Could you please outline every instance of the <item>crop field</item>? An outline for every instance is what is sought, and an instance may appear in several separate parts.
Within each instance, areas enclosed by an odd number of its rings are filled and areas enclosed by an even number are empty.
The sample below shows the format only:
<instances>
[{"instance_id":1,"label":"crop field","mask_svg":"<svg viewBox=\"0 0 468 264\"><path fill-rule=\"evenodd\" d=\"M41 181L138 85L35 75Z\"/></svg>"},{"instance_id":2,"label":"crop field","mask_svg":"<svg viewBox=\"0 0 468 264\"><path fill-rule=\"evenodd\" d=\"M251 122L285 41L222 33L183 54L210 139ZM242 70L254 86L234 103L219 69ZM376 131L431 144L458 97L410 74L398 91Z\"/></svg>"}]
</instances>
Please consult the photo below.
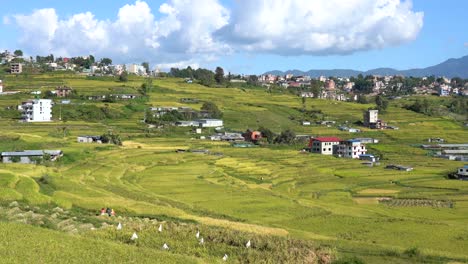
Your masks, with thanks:
<instances>
[{"instance_id":1,"label":"crop field","mask_svg":"<svg viewBox=\"0 0 468 264\"><path fill-rule=\"evenodd\" d=\"M45 91L63 84L73 87L81 95L112 93L137 93L144 80L132 76L127 84L109 80L89 80L80 76L65 74L18 77L8 75L4 81L6 89L19 90L20 94L0 97L0 151L27 149L61 149L65 154L58 162L42 165L0 164L0 202L19 201L37 207L55 205L68 210L79 208L87 212L96 212L103 207L113 207L118 214L169 219L175 222L188 222L219 230L269 236L287 245L286 239L298 239L331 250L337 259L357 257L368 263L403 263L414 262L441 263L453 261L468 262L468 182L448 180L444 177L464 163L434 158L417 146L430 137L440 137L451 143L468 143L468 129L461 124L445 117L429 117L403 109L393 102L381 117L391 125L398 126L400 130L371 130L364 128L362 133L356 134L340 131L335 127L343 123L358 128L354 123L362 119L362 111L374 105L307 99L305 108L321 110L326 120L336 120L338 125L329 127L320 125L300 126L302 99L287 92L268 93L262 89L210 88L176 79L156 79L148 100L140 103L139 109L151 106L187 106L198 110L204 101L215 102L224 114L225 128L231 131L243 131L264 126L276 133L288 128L300 135L335 136L345 139L356 137L371 137L379 139L381 143L367 145L371 152L383 156L380 166L366 167L360 161L303 153L300 146L262 146L258 148L233 148L229 143L201 140L187 128L149 129L142 121L145 110L132 110L131 102L97 103L82 99L72 99L72 107L85 106L108 107L120 113L115 118L59 121L37 124L19 123L13 110L4 109L34 96L27 92L39 89ZM180 249L162 253L160 246L162 240L154 241L148 238L157 234L149 227L138 245L128 244L115 232L101 231L70 236L61 232L11 223L0 223L0 237L18 236L14 230L21 230L33 239L27 241L17 240L13 245L20 250L41 240L63 240L63 246L73 259L82 251L87 259L112 249L112 257L140 263L148 259L167 259L166 263L217 262L222 251L213 248L207 251L192 250L181 234L175 233L163 239L179 241ZM109 130L122 135L123 146L76 143L76 135L101 135ZM237 251L224 244L219 246L231 255L233 263L261 259L264 253ZM408 172L385 169L386 164L410 165L415 170ZM207 149L208 154L176 153L176 149ZM195 98L202 101L197 104L183 104L180 98ZM59 246L52 243L42 250L53 250ZM59 134L64 126L68 132L64 137ZM6 256L12 261L17 255L13 252ZM90 253L91 245L96 245L96 254ZM77 245L78 251L70 251L71 245ZM57 104L54 108L55 119L57 111Z\"/></svg>"}]
</instances>

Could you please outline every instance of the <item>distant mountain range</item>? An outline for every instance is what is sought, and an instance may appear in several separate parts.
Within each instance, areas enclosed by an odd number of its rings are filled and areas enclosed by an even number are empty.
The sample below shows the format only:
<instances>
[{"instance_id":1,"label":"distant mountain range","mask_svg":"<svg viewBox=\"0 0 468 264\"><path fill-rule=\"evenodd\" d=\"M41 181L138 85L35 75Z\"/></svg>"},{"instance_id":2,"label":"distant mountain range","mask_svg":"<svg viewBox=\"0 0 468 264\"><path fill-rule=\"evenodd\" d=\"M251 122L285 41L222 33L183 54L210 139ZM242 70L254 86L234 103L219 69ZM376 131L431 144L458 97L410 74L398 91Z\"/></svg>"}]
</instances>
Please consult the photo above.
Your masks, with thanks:
<instances>
[{"instance_id":1,"label":"distant mountain range","mask_svg":"<svg viewBox=\"0 0 468 264\"><path fill-rule=\"evenodd\" d=\"M468 55L458 59L450 59L442 63L429 67L420 69L398 70L390 68L379 68L366 71L359 71L348 69L318 70L310 70L305 72L300 70L289 70L285 72L276 70L267 72L265 74L281 75L292 74L296 76L302 76L307 75L315 78L322 76L347 77L356 76L360 74L364 75L398 75L420 77L435 75L433 76L444 76L450 78L457 77L464 78L468 78Z\"/></svg>"}]
</instances>

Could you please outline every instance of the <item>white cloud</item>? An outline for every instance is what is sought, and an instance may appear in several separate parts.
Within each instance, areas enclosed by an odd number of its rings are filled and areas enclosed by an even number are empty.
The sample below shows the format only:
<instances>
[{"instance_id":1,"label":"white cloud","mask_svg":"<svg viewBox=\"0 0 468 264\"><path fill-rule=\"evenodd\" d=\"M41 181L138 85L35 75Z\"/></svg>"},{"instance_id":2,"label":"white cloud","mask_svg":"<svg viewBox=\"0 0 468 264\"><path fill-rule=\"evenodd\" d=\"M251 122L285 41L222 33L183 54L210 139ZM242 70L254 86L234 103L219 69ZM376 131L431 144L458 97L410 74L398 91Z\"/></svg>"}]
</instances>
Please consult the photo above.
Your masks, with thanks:
<instances>
[{"instance_id":1,"label":"white cloud","mask_svg":"<svg viewBox=\"0 0 468 264\"><path fill-rule=\"evenodd\" d=\"M412 1L388 0L291 0L238 0L229 24L216 33L221 40L231 43L238 50L259 51L287 55L310 54L322 55L333 54L346 54L361 50L375 49L402 44L414 40L423 26L423 13L412 11Z\"/></svg>"},{"instance_id":2,"label":"white cloud","mask_svg":"<svg viewBox=\"0 0 468 264\"><path fill-rule=\"evenodd\" d=\"M111 56L114 61L122 63L148 61L153 65L169 66L174 65L195 65L213 61L219 57L234 52L261 52L285 55L319 54L318 55L350 53L361 50L375 49L402 44L414 40L423 26L423 14L412 11L412 1L387 0L238 0L234 2L233 10L229 10L217 0L167 0L154 11L145 1L138 0L134 3L125 5L119 9L115 20L99 20L90 12L75 14L67 18L60 18L53 8L35 10L30 14L11 15L3 17L3 23L16 25L20 30L19 46L30 54L46 54L53 53L57 56L72 56L92 54L98 57Z\"/></svg>"},{"instance_id":3,"label":"white cloud","mask_svg":"<svg viewBox=\"0 0 468 264\"><path fill-rule=\"evenodd\" d=\"M196 69L200 68L200 65L196 62L192 60L189 60L185 61L181 61L173 63L161 63L156 65L157 68L161 69L180 68L186 68L189 66L194 69Z\"/></svg>"},{"instance_id":4,"label":"white cloud","mask_svg":"<svg viewBox=\"0 0 468 264\"><path fill-rule=\"evenodd\" d=\"M22 34L19 40L21 47L31 53L44 54L54 53L59 56L72 56L92 54L99 57L110 56L116 61L125 62L134 62L149 61L153 64L160 64L183 63L196 59L200 61L208 61L215 55L226 54L229 50L229 46L216 41L212 36L214 32L228 23L229 13L217 0L197 0L197 5L192 5L190 0L170 0L159 7L160 19L156 20L150 7L145 1L137 1L133 4L128 4L119 9L116 21L99 20L90 12L76 14L66 19L60 19L53 8L34 10L30 15L11 15L12 21L20 30Z\"/></svg>"},{"instance_id":5,"label":"white cloud","mask_svg":"<svg viewBox=\"0 0 468 264\"><path fill-rule=\"evenodd\" d=\"M464 45L466 47L468 47L468 42L465 42Z\"/></svg>"}]
</instances>

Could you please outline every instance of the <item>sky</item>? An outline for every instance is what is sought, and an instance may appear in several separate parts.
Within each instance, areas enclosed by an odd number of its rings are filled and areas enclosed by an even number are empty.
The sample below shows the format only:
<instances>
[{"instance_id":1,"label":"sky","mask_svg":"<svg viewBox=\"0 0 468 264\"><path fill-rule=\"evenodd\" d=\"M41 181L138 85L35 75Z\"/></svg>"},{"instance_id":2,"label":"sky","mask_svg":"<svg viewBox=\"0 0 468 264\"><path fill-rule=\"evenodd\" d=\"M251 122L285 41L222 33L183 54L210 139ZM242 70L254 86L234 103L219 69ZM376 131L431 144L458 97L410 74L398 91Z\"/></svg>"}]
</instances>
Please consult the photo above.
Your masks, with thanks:
<instances>
[{"instance_id":1,"label":"sky","mask_svg":"<svg viewBox=\"0 0 468 264\"><path fill-rule=\"evenodd\" d=\"M220 65L227 72L243 74L260 74L270 70L348 69L365 70L382 67L391 67L399 70L431 66L452 58L458 58L468 54L468 15L468 1L464 0L235 0L90 0L73 1L53 0L18 1L0 0L0 50L20 49L28 56L52 54L65 57L93 55L97 58L110 57L116 63L140 63L146 61L154 68L167 69L171 67L202 67L212 69Z\"/></svg>"}]
</instances>

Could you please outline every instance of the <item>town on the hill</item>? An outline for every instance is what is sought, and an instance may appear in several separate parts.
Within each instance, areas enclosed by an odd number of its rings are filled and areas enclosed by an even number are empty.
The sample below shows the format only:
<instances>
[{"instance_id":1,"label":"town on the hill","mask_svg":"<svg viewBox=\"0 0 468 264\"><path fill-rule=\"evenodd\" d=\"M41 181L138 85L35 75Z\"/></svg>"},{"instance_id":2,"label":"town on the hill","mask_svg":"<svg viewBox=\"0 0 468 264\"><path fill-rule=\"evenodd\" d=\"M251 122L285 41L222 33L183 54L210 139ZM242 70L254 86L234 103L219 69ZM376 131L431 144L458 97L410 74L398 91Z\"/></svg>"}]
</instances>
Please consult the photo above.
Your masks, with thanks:
<instances>
[{"instance_id":1,"label":"town on the hill","mask_svg":"<svg viewBox=\"0 0 468 264\"><path fill-rule=\"evenodd\" d=\"M468 166L468 78L360 75L345 77L226 73L221 66L213 70L198 68L171 68L165 71L146 62L139 64L115 64L112 58L96 58L92 55L66 58L53 55L26 57L21 50L0 52L0 221L13 222L73 234L90 241L101 241L101 248L124 246L125 250L144 249L147 255L167 259L175 258L174 263L232 261L236 263L362 263L360 258L384 263L466 261L466 229Z\"/></svg>"}]
</instances>

